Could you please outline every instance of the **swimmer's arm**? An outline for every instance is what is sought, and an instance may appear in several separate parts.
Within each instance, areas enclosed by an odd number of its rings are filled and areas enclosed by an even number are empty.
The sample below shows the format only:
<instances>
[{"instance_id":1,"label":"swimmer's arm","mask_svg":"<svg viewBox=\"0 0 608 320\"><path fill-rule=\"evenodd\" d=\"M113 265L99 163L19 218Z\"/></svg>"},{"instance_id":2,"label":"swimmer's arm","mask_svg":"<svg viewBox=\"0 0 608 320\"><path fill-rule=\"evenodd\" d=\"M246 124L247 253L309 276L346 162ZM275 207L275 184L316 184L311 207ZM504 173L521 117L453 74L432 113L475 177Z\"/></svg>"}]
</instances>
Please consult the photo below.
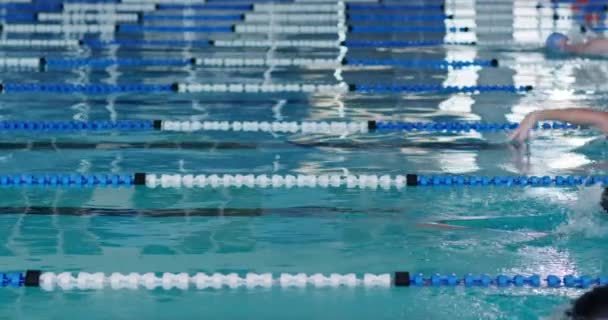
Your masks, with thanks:
<instances>
[{"instance_id":1,"label":"swimmer's arm","mask_svg":"<svg viewBox=\"0 0 608 320\"><path fill-rule=\"evenodd\" d=\"M600 111L584 108L570 108L568 109L562 109L544 110L533 112L535 113L536 121L556 121L572 123L573 124L594 126L607 133L608 133L608 112Z\"/></svg>"},{"instance_id":2,"label":"swimmer's arm","mask_svg":"<svg viewBox=\"0 0 608 320\"><path fill-rule=\"evenodd\" d=\"M532 112L526 116L519 126L510 136L511 140L518 141L525 141L529 136L530 130L535 127L538 121L555 121L566 122L579 125L588 125L596 127L608 135L608 112L597 111L589 109L577 108L572 108L570 109L544 110Z\"/></svg>"},{"instance_id":3,"label":"swimmer's arm","mask_svg":"<svg viewBox=\"0 0 608 320\"><path fill-rule=\"evenodd\" d=\"M608 39L602 38L594 38L596 39L591 39L583 43L574 44L570 44L566 46L566 51L573 53L580 54L603 55L608 54Z\"/></svg>"}]
</instances>

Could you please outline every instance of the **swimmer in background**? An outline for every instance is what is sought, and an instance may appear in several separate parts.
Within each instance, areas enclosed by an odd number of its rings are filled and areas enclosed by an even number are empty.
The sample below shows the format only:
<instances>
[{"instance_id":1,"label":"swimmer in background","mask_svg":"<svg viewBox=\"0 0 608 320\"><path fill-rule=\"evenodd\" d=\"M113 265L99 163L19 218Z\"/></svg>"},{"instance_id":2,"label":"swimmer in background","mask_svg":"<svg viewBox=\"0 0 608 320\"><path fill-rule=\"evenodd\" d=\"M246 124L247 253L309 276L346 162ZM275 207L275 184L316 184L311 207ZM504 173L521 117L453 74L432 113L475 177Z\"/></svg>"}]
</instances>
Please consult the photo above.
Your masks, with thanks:
<instances>
[{"instance_id":1,"label":"swimmer in background","mask_svg":"<svg viewBox=\"0 0 608 320\"><path fill-rule=\"evenodd\" d=\"M567 122L572 124L593 126L601 130L604 134L608 135L608 112L598 111L582 108L570 108L568 109L542 110L533 112L527 115L521 122L519 126L510 136L510 140L520 143L528 139L532 128L534 128L539 121L554 121ZM571 44L568 37L559 33L553 33L547 38L546 45L547 49L553 52L585 54L593 54L597 55L602 54L608 55L608 39L600 38L590 39L583 43L575 44Z\"/></svg>"},{"instance_id":2,"label":"swimmer in background","mask_svg":"<svg viewBox=\"0 0 608 320\"><path fill-rule=\"evenodd\" d=\"M579 125L588 125L596 127L604 133L608 135L608 112L596 111L590 109L578 108L572 108L568 109L546 110L532 112L526 116L515 131L510 136L511 141L522 142L529 138L530 130L536 126L537 122L542 121L557 121L566 122ZM559 33L553 33L546 39L546 47L550 52L559 53L587 54L592 55L608 55L608 39L604 38L594 38L582 43L572 44L566 35Z\"/></svg>"},{"instance_id":3,"label":"swimmer in background","mask_svg":"<svg viewBox=\"0 0 608 320\"><path fill-rule=\"evenodd\" d=\"M608 38L592 38L580 43L571 43L570 39L566 35L559 33L553 33L546 39L546 48L550 53L567 54L601 55L608 55Z\"/></svg>"},{"instance_id":4,"label":"swimmer in background","mask_svg":"<svg viewBox=\"0 0 608 320\"><path fill-rule=\"evenodd\" d=\"M520 143L528 139L532 128L536 126L538 121L554 121L567 122L572 124L593 126L601 130L604 134L608 135L608 112L598 111L582 108L571 108L567 109L560 109L536 111L529 114L522 120L519 126L510 136L510 140L516 142ZM590 39L583 43L575 44L571 44L567 36L559 33L553 33L547 38L546 47L549 51L563 53L592 54L604 54L608 55L608 39L600 38Z\"/></svg>"},{"instance_id":5,"label":"swimmer in background","mask_svg":"<svg viewBox=\"0 0 608 320\"><path fill-rule=\"evenodd\" d=\"M519 126L510 136L510 140L517 143L522 143L530 137L531 130L536 126L539 121L554 121L567 122L573 124L595 126L608 136L608 112L596 111L591 109L577 108L571 108L569 109L545 110L532 112L525 117L521 122ZM596 38L590 39L583 43L571 44L567 36L559 33L553 33L547 38L546 45L547 50L554 53L566 53L596 55L608 55L608 39L602 38ZM454 225L442 221L422 224L419 225L428 228L452 230L459 230L468 229L467 227ZM608 187L602 192L601 205L608 213Z\"/></svg>"}]
</instances>

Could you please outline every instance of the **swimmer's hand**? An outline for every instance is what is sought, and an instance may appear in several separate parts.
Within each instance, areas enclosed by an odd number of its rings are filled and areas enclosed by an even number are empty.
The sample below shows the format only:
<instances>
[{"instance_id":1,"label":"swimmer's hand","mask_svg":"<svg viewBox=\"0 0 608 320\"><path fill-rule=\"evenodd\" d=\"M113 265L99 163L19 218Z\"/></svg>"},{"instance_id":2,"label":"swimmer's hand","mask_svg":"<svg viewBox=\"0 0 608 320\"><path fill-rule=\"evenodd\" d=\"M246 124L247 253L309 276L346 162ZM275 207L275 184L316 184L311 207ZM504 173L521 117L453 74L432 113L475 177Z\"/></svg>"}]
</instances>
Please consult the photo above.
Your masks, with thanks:
<instances>
[{"instance_id":1,"label":"swimmer's hand","mask_svg":"<svg viewBox=\"0 0 608 320\"><path fill-rule=\"evenodd\" d=\"M516 143L521 143L525 141L529 138L531 130L534 128L539 120L539 112L532 112L527 115L521 122L517 128L509 135L509 140Z\"/></svg>"}]
</instances>

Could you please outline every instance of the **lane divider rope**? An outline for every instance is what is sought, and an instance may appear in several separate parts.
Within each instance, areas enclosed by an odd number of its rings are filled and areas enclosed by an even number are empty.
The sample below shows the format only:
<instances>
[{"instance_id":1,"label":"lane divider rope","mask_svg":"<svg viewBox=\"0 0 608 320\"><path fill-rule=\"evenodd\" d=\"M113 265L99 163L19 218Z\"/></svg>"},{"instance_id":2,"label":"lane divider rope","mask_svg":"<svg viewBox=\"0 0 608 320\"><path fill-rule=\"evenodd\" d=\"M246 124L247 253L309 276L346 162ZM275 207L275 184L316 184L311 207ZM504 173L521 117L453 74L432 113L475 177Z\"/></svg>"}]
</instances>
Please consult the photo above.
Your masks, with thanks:
<instances>
[{"instance_id":1,"label":"lane divider rope","mask_svg":"<svg viewBox=\"0 0 608 320\"><path fill-rule=\"evenodd\" d=\"M463 175L419 175L415 174L399 175L340 175L336 174L318 175L293 175L213 174L209 175L201 174L164 174L136 173L123 175L113 174L24 174L0 175L0 187L121 187L144 186L151 188L258 188L329 188L401 190L407 187L436 187L440 186L449 187L487 187L491 186L502 187L556 187L589 186L599 184L608 185L608 176L604 175L590 176L485 176Z\"/></svg>"},{"instance_id":2,"label":"lane divider rope","mask_svg":"<svg viewBox=\"0 0 608 320\"><path fill-rule=\"evenodd\" d=\"M526 10L559 9L571 9L571 5L566 3L553 3L547 4L539 2L535 3L531 2L526 4L500 3L493 2L491 3L476 3L472 5L468 5L464 2L455 7L449 9L454 10L460 9L484 11L513 11L514 8L520 11ZM437 4L410 5L397 3L374 3L370 4L362 3L354 4L343 4L348 10L385 11L422 11L433 10L446 11L446 7L445 3ZM293 12L299 9L307 9L314 6L310 4L301 4L301 8L295 7L289 8L291 4L277 4L257 3L253 6L255 11L274 10ZM603 4L593 5L595 4L586 4L584 8L600 10L605 10L608 6Z\"/></svg>"},{"instance_id":3,"label":"lane divider rope","mask_svg":"<svg viewBox=\"0 0 608 320\"><path fill-rule=\"evenodd\" d=\"M102 12L145 12L154 11L158 9L158 5L153 3L86 3L68 2L64 2L62 5L63 12L85 12L89 11ZM49 11L47 10L38 10L41 11Z\"/></svg>"},{"instance_id":4,"label":"lane divider rope","mask_svg":"<svg viewBox=\"0 0 608 320\"><path fill-rule=\"evenodd\" d=\"M433 21L442 22L446 20L452 20L456 21L470 19L477 21L489 21L512 20L514 17L521 20L531 21L535 21L539 19L566 20L573 20L582 18L582 15L545 14L513 14L489 13L482 16L474 16L462 14L409 15L399 14L355 14L352 13L344 15L346 19L353 22L367 22L378 21L397 22L420 21ZM275 13L271 16L278 22L333 22L338 20L335 14L321 13ZM249 12L244 14L243 21L250 22L262 23L268 21L271 14L254 12ZM168 16L167 20L197 20L196 15L188 16L176 16ZM148 19L153 20L155 18L147 18L155 15L151 14L144 16L144 21Z\"/></svg>"},{"instance_id":5,"label":"lane divider rope","mask_svg":"<svg viewBox=\"0 0 608 320\"><path fill-rule=\"evenodd\" d=\"M215 83L208 84L186 83L177 83L165 85L139 84L123 84L119 85L99 84L29 84L5 83L0 86L0 91L6 93L31 92L42 92L67 94L74 93L102 94L128 92L163 93L201 93L205 92L212 93L303 93L330 94L354 92L367 94L376 93L441 93L445 94L464 93L477 94L487 92L525 93L532 90L533 86L493 85L459 86L425 85L344 84L317 84L295 83L285 84L233 83Z\"/></svg>"},{"instance_id":6,"label":"lane divider rope","mask_svg":"<svg viewBox=\"0 0 608 320\"><path fill-rule=\"evenodd\" d=\"M226 14L218 15L210 14L206 15L202 14L186 14L182 15L170 14L144 13L140 15L139 22L154 21L195 21L199 22L204 21L247 21L244 14ZM261 22L263 21L257 20ZM267 22L267 20L263 22Z\"/></svg>"},{"instance_id":7,"label":"lane divider rope","mask_svg":"<svg viewBox=\"0 0 608 320\"><path fill-rule=\"evenodd\" d=\"M140 16L136 13L115 13L111 12L105 13L63 13L65 12L57 13L48 13L40 12L35 15L34 20L41 22L136 22L140 21Z\"/></svg>"},{"instance_id":8,"label":"lane divider rope","mask_svg":"<svg viewBox=\"0 0 608 320\"><path fill-rule=\"evenodd\" d=\"M76 33L80 34L91 33L113 33L117 31L117 26L109 24L70 24L66 25L52 24L2 24L0 30L1 32L6 33L49 33L53 34L70 33Z\"/></svg>"},{"instance_id":9,"label":"lane divider rope","mask_svg":"<svg viewBox=\"0 0 608 320\"><path fill-rule=\"evenodd\" d=\"M378 274L368 273L359 274L353 273L340 274L336 273L327 274L317 273L312 274L300 273L248 273L244 274L230 273L197 273L191 275L187 273L114 273L110 274L81 272L76 273L66 272L56 273L37 270L28 270L24 272L0 273L0 286L17 288L22 287L38 287L46 291L61 290L99 290L107 288L115 290L126 289L170 290L175 289L185 290L192 289L228 289L245 288L249 289L278 287L282 288L369 287L446 287L487 288L504 288L524 287L549 289L564 288L586 288L608 284L608 276L586 276L566 275L561 277L556 275L498 275L493 277L485 274L467 274L463 276L435 274L429 276L402 271Z\"/></svg>"},{"instance_id":10,"label":"lane divider rope","mask_svg":"<svg viewBox=\"0 0 608 320\"><path fill-rule=\"evenodd\" d=\"M349 11L387 11L404 12L411 11L415 12L426 11L435 11L442 12L446 10L445 4L425 4L421 5L399 4L385 4L341 3L258 3L238 5L227 5L216 7L214 9L233 9L246 11L248 10L256 12L291 12L295 13L312 12L334 12L339 9L343 9ZM512 11L514 7L511 3L494 3L490 4L477 4L474 6L458 7L461 9L469 9L493 11ZM155 9L162 10L204 10L215 6L210 4L190 5L168 4L158 4ZM547 4L535 3L537 4L521 5L515 6L520 10L563 9L569 9L568 4ZM596 8L599 10L606 10L607 5L587 5L586 8Z\"/></svg>"},{"instance_id":11,"label":"lane divider rope","mask_svg":"<svg viewBox=\"0 0 608 320\"><path fill-rule=\"evenodd\" d=\"M513 130L518 127L518 123L492 123L455 121L449 122L416 122L370 121L305 121L301 122L291 121L183 121L158 120L123 120L119 121L0 121L0 132L23 131L106 131L110 130L127 131L149 131L153 130L179 132L214 131L285 133L332 134L338 135L377 132L468 132L472 131L483 132L493 132ZM565 130L580 129L580 126L561 122L543 122L533 129L538 130Z\"/></svg>"},{"instance_id":12,"label":"lane divider rope","mask_svg":"<svg viewBox=\"0 0 608 320\"><path fill-rule=\"evenodd\" d=\"M259 23L266 23L271 18L280 23L304 23L313 21L318 23L325 22L337 22L338 18L336 14L330 13L276 13L270 14L266 13L250 12L243 14L190 14L186 15L168 14L161 14L149 12L141 12L127 13L107 11L97 13L85 12L41 12L32 14L28 13L22 14L12 13L4 15L4 19L19 21L58 22L74 22L79 21L102 22L121 22L142 23L148 21L222 21L235 22L239 21ZM457 21L471 19L478 21L490 21L513 20L514 14L485 14L481 16L473 17L462 14L458 15L451 14L419 15L387 14L351 14L343 16L347 21L356 22L370 22L374 21L397 22L420 21L430 21L443 22L447 20ZM539 19L566 20L573 20L583 18L577 15L542 14L531 15L517 14L518 19L533 22Z\"/></svg>"},{"instance_id":13,"label":"lane divider rope","mask_svg":"<svg viewBox=\"0 0 608 320\"><path fill-rule=\"evenodd\" d=\"M66 2L59 8L62 8L64 12L149 12L161 10L192 10L203 11L207 10L212 11L250 11L254 10L254 4L250 3L236 4L179 4L157 3L92 3ZM38 11L50 11L48 10L35 10Z\"/></svg>"},{"instance_id":14,"label":"lane divider rope","mask_svg":"<svg viewBox=\"0 0 608 320\"><path fill-rule=\"evenodd\" d=\"M156 7L157 10L234 10L264 12L293 12L297 13L310 12L335 12L339 10L366 11L372 10L391 11L397 10L408 11L444 11L444 5L400 5L396 6L376 5L347 4L341 3L291 3L287 4L283 3L252 3L250 4L219 5L203 4L186 5L172 4L158 4Z\"/></svg>"},{"instance_id":15,"label":"lane divider rope","mask_svg":"<svg viewBox=\"0 0 608 320\"><path fill-rule=\"evenodd\" d=\"M264 12L268 11L277 12L293 12L297 13L308 12L335 12L339 6L348 11L410 11L414 12L427 11L436 11L441 12L445 11L445 5L441 4L419 5L387 4L363 4L349 3L345 4L327 3L260 3L238 4L180 4L139 2L116 3L98 3L72 2L62 2L37 3L0 3L0 9L37 12L55 12L59 11L70 12L85 12L89 11L104 12L146 12L160 10L209 10L216 11L220 10ZM525 6L520 5L516 7L521 10L560 9L568 9L568 5L558 4L534 4ZM504 11L513 10L513 6L509 4L479 4L474 7L476 10L497 11ZM596 5L586 4L586 8L595 8L599 10L606 10L607 5ZM464 7L464 9L472 9L473 7Z\"/></svg>"},{"instance_id":16,"label":"lane divider rope","mask_svg":"<svg viewBox=\"0 0 608 320\"><path fill-rule=\"evenodd\" d=\"M473 131L482 132L492 132L513 130L518 127L518 123L492 123L470 122L412 122L368 121L341 122L337 121L307 122L300 122L276 121L272 122L244 121L158 121L154 121L153 127L163 131L193 132L198 131L229 131L291 133L305 133L344 134L376 132L465 132ZM554 130L567 129L580 129L580 126L561 122L545 122L538 125L533 129ZM2 126L0 122L0 131Z\"/></svg>"},{"instance_id":17,"label":"lane divider rope","mask_svg":"<svg viewBox=\"0 0 608 320\"><path fill-rule=\"evenodd\" d=\"M360 33L391 33L404 32L408 33L415 32L447 32L494 31L498 32L507 30L512 33L513 27L506 28L497 26L485 28L475 27L418 26L354 26L318 25L248 25L238 24L229 26L163 26L119 25L116 30L123 33L164 32L191 32L214 33L235 33L240 34L259 33L312 34L334 34L339 32Z\"/></svg>"},{"instance_id":18,"label":"lane divider rope","mask_svg":"<svg viewBox=\"0 0 608 320\"><path fill-rule=\"evenodd\" d=\"M92 67L125 66L133 67L156 66L176 66L180 67L187 66L216 67L263 67L267 66L292 67L335 68L341 66L355 66L359 67L372 66L403 67L415 68L458 69L469 67L498 67L499 63L497 59L467 61L434 59L422 60L373 59L355 58L346 58L341 60L317 58L275 58L271 59L265 58L182 58L178 59L170 58L53 58L40 57L42 58L0 58L0 67L13 67L39 69Z\"/></svg>"},{"instance_id":19,"label":"lane divider rope","mask_svg":"<svg viewBox=\"0 0 608 320\"><path fill-rule=\"evenodd\" d=\"M385 25L371 26L297 25L243 25L197 26L164 26L153 25L147 26L137 25L89 24L3 24L0 29L4 33L49 33L53 34L70 33L84 34L89 33L144 33L149 32L172 33L194 32L201 33L227 33L246 34L271 33L294 34L334 34L339 32L352 33L388 33L451 32L466 32L499 33L530 30L538 30L539 27L518 28L501 26L471 27L466 26L458 27L434 26L389 26ZM546 30L556 30L556 27L547 27Z\"/></svg>"},{"instance_id":20,"label":"lane divider rope","mask_svg":"<svg viewBox=\"0 0 608 320\"><path fill-rule=\"evenodd\" d=\"M104 40L84 39L79 44L93 48L104 48L110 46L131 47L138 48L146 46L175 47L197 47L201 48L210 47L233 47L256 48L281 47L308 48L339 48L343 46L353 49L405 48L414 47L445 46L494 46L515 45L519 44L524 45L543 45L545 41L533 41L525 42L510 40L489 40L467 41L455 42L439 40L378 40L374 41L366 40L348 40L344 41L336 40L205 40L191 41L169 40L137 40L131 39L109 40Z\"/></svg>"},{"instance_id":21,"label":"lane divider rope","mask_svg":"<svg viewBox=\"0 0 608 320\"><path fill-rule=\"evenodd\" d=\"M42 39L0 39L0 47L12 47L35 48L70 48L77 47L82 45L81 41L74 39L50 39L46 40Z\"/></svg>"}]
</instances>

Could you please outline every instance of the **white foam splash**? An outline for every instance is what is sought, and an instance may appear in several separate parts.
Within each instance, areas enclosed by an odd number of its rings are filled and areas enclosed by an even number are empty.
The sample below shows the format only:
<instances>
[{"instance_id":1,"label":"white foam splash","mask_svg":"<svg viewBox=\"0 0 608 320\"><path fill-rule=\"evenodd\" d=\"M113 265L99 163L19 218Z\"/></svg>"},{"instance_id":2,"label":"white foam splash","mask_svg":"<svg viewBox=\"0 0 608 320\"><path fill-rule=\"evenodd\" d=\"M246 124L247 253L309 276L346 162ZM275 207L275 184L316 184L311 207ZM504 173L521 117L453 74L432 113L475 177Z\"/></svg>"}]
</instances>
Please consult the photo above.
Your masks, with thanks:
<instances>
[{"instance_id":1,"label":"white foam splash","mask_svg":"<svg viewBox=\"0 0 608 320\"><path fill-rule=\"evenodd\" d=\"M582 234L587 237L603 237L608 235L608 221L600 205L600 201L604 188L598 185L594 186L581 188L577 200L571 204L571 209L568 215L567 221L557 229L558 232L569 235L574 234Z\"/></svg>"}]
</instances>

